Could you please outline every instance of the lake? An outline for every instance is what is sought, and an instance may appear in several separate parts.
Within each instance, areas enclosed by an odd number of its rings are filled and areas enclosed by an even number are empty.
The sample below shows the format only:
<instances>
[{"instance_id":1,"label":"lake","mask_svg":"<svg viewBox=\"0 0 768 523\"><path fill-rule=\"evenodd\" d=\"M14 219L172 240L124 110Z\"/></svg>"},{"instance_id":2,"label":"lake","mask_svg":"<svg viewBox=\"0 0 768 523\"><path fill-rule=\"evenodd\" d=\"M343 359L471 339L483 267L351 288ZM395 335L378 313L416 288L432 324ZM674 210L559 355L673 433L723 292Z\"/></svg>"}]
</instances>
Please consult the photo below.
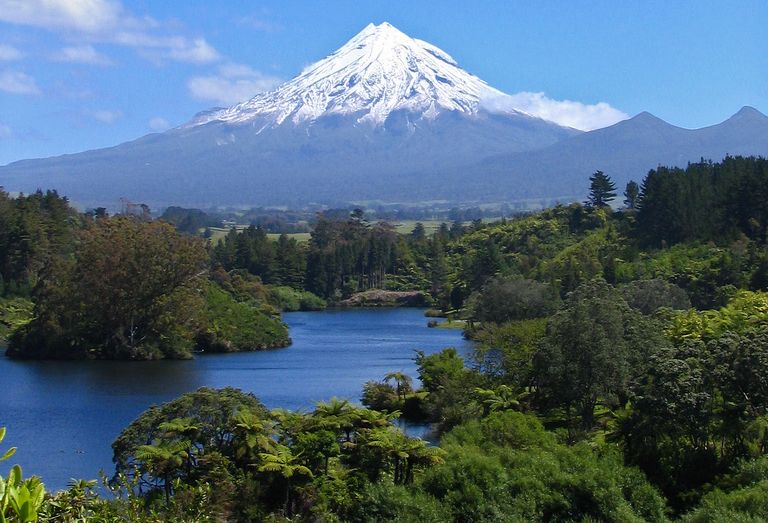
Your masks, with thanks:
<instances>
[{"instance_id":1,"label":"lake","mask_svg":"<svg viewBox=\"0 0 768 523\"><path fill-rule=\"evenodd\" d=\"M233 386L255 394L267 407L310 410L316 402L328 400L333 396L358 401L365 381L382 378L387 372L401 370L415 378L417 374L414 359L416 349L432 354L446 347L455 347L465 355L471 344L463 339L460 330L426 328L427 320L420 309L400 308L286 313L284 317L294 344L287 348L259 352L200 355L188 361L120 362L90 361L15 361L0 356L0 425L9 429L0 451L13 445L20 448L10 462L20 464L27 475L40 475L48 489L63 489L71 478L95 479L102 468L108 474L113 473L111 444L120 431L151 405L168 401L184 393L203 387L219 388ZM0 464L0 473L7 473L9 462Z\"/></svg>"}]
</instances>

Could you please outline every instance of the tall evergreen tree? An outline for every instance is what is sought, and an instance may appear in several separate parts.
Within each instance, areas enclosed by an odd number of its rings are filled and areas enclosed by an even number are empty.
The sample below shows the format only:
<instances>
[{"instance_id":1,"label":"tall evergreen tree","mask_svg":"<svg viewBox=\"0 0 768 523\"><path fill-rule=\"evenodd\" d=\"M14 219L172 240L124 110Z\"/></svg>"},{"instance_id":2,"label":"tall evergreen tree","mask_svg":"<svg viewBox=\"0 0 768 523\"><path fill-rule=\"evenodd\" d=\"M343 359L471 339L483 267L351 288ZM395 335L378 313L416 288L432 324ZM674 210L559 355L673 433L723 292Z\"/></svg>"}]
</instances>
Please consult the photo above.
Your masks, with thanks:
<instances>
[{"instance_id":1,"label":"tall evergreen tree","mask_svg":"<svg viewBox=\"0 0 768 523\"><path fill-rule=\"evenodd\" d=\"M633 179L627 183L624 193L625 198L624 201L625 206L629 209L634 210L638 208L639 200L639 192L640 194L639 185Z\"/></svg>"},{"instance_id":2,"label":"tall evergreen tree","mask_svg":"<svg viewBox=\"0 0 768 523\"><path fill-rule=\"evenodd\" d=\"M590 187L589 196L586 205L593 207L601 207L606 206L617 196L615 184L609 176L598 169L590 178Z\"/></svg>"}]
</instances>

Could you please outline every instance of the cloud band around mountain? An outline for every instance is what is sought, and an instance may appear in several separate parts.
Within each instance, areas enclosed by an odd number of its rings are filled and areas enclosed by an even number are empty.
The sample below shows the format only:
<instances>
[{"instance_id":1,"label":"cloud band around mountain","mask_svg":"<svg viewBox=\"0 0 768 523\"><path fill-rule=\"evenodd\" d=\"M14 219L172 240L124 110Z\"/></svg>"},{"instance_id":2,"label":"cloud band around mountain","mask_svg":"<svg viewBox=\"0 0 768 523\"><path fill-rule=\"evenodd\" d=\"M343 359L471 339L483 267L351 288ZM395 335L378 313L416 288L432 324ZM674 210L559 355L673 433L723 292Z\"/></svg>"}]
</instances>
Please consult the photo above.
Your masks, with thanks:
<instances>
[{"instance_id":1,"label":"cloud band around mountain","mask_svg":"<svg viewBox=\"0 0 768 523\"><path fill-rule=\"evenodd\" d=\"M482 105L486 110L497 112L522 111L532 116L554 122L560 125L586 131L609 126L630 117L626 113L613 107L607 103L585 104L581 102L569 100L555 100L548 97L542 92L522 92L514 94L495 97L483 100Z\"/></svg>"}]
</instances>

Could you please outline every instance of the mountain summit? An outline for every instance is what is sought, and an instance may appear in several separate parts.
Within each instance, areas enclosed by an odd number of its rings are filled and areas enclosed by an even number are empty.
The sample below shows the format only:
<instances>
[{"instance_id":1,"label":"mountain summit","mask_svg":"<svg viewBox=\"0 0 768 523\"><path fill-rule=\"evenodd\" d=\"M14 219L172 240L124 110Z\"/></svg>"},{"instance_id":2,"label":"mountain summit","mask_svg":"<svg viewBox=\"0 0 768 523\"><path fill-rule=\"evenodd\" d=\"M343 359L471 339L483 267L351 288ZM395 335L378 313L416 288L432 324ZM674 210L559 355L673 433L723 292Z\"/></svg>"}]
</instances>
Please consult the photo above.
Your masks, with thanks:
<instances>
[{"instance_id":1,"label":"mountain summit","mask_svg":"<svg viewBox=\"0 0 768 523\"><path fill-rule=\"evenodd\" d=\"M294 124L328 115L354 115L358 122L368 122L381 126L394 111L405 110L431 120L445 110L473 114L477 112L481 101L506 96L501 92L491 87L483 81L461 69L453 58L440 49L426 42L409 37L385 21L379 25L370 24L333 54L307 67L300 75L271 92L260 94L250 100L196 119L191 125L200 125L214 121L234 123L260 122L266 125L280 124L289 119Z\"/></svg>"},{"instance_id":2,"label":"mountain summit","mask_svg":"<svg viewBox=\"0 0 768 523\"><path fill-rule=\"evenodd\" d=\"M201 112L185 125L110 148L39 160L23 160L0 168L0 184L11 190L29 191L39 187L53 187L84 205L108 205L123 196L156 207L167 205L301 205L309 202L334 203L373 199L420 199L432 189L421 182L431 173L473 160L495 155L543 148L581 132L513 109L489 109L511 105L502 99L507 95L460 68L448 54L427 42L412 38L387 23L368 26L332 54L306 68L298 76L275 89L232 107Z\"/></svg>"},{"instance_id":3,"label":"mountain summit","mask_svg":"<svg viewBox=\"0 0 768 523\"><path fill-rule=\"evenodd\" d=\"M768 154L768 118L748 107L724 123L698 130L679 129L645 112L613 126L584 133L516 110L507 95L460 68L448 54L429 43L407 36L387 23L369 25L331 55L315 63L278 88L231 107L201 112L185 125L108 148L52 158L19 161L0 168L0 183L6 190L27 192L52 187L83 206L115 206L121 196L156 208L174 204L193 207L274 205L301 206L310 203L335 205L361 201L410 202L445 200L460 203L584 198L588 176L599 169L612 176L620 187L630 178L640 181L648 170L660 164L681 165L704 158L720 159L725 154Z\"/></svg>"}]
</instances>

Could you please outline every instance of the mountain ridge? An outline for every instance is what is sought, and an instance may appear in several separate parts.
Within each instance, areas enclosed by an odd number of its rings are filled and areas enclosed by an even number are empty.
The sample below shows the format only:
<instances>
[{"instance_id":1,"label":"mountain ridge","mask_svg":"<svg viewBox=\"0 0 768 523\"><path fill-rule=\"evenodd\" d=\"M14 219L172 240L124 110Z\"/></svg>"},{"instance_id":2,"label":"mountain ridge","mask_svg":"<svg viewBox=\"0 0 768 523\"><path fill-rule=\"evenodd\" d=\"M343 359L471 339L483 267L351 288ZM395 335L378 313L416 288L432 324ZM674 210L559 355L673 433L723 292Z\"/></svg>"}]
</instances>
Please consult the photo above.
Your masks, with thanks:
<instances>
[{"instance_id":1,"label":"mountain ridge","mask_svg":"<svg viewBox=\"0 0 768 523\"><path fill-rule=\"evenodd\" d=\"M301 74L274 90L228 108L214 108L199 113L187 124L110 147L50 158L22 160L0 167L0 185L11 191L32 191L38 188L53 188L84 206L108 205L123 197L151 205L224 206L335 204L358 201L416 202L440 199L455 202L493 202L529 199L582 199L586 191L588 175L599 169L612 176L620 186L631 178L639 182L648 170L660 164L681 166L704 157L718 160L727 154L768 155L768 117L748 105L721 123L699 129L678 128L645 111L603 129L584 132L562 126L515 109L489 110L485 100L508 96L460 68L450 55L431 44L409 37L387 23L368 26L333 53L306 68Z\"/></svg>"},{"instance_id":2,"label":"mountain ridge","mask_svg":"<svg viewBox=\"0 0 768 523\"><path fill-rule=\"evenodd\" d=\"M646 111L610 126L580 134L535 151L496 155L476 163L459 166L455 170L481 172L477 180L478 185L507 187L510 183L526 186L527 192L517 192L519 198L547 195L552 197L563 196L578 199L586 195L587 177L597 170L602 170L613 178L621 191L629 180L640 182L650 170L662 165L672 167L685 167L688 163L703 160L719 161L726 156L768 156L768 116L749 106L745 106L732 116L719 123L695 129L687 129L670 124ZM557 179L561 194L548 193L542 181ZM440 174L450 179L456 175L450 171L445 171Z\"/></svg>"}]
</instances>

